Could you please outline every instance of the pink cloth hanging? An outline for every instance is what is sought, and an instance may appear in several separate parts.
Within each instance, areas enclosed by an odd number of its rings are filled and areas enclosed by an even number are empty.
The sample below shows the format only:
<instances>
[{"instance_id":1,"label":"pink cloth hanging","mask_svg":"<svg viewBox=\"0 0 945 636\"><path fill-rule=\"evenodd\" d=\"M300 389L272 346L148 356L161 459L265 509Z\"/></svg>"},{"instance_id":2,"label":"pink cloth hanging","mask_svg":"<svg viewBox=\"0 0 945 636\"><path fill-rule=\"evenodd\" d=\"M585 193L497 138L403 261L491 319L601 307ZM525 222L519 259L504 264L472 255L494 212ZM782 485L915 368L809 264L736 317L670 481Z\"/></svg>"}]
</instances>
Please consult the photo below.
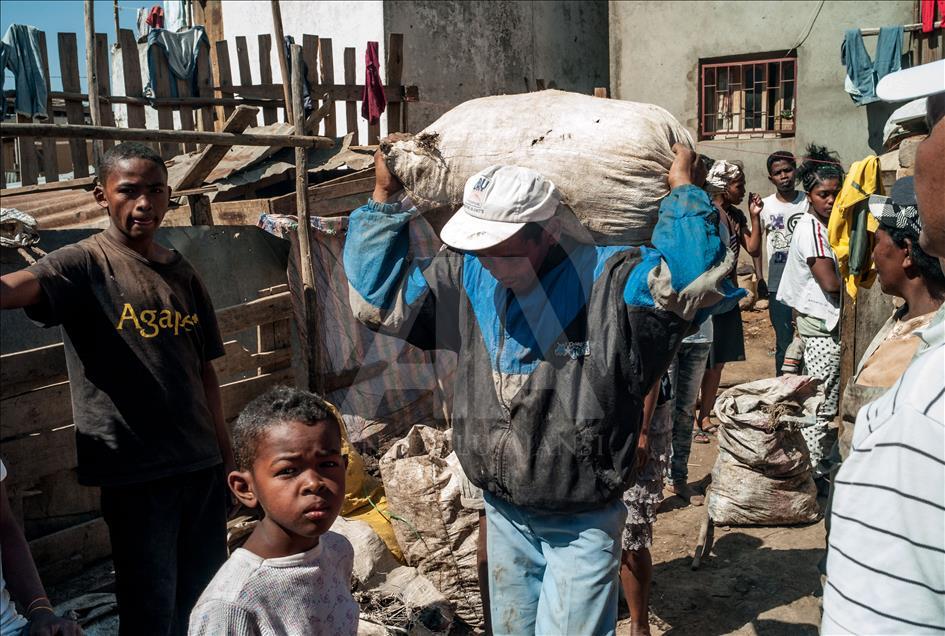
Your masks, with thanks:
<instances>
[{"instance_id":1,"label":"pink cloth hanging","mask_svg":"<svg viewBox=\"0 0 945 636\"><path fill-rule=\"evenodd\" d=\"M378 42L371 41L367 43L365 58L366 65L364 90L362 96L362 104L361 113L362 117L368 120L370 124L377 124L381 115L385 110L387 103L382 82L379 71L379 63Z\"/></svg>"}]
</instances>

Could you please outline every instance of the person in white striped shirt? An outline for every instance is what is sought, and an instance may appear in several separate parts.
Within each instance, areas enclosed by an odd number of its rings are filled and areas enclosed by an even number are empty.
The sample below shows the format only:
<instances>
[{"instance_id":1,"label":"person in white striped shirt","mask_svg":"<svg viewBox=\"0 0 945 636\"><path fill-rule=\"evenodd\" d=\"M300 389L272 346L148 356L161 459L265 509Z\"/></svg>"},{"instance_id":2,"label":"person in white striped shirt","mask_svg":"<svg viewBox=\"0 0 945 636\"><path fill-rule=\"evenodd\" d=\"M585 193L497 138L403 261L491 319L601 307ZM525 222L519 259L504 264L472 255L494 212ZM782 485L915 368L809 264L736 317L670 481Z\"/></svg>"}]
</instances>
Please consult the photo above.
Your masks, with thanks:
<instances>
[{"instance_id":1,"label":"person in white striped shirt","mask_svg":"<svg viewBox=\"0 0 945 636\"><path fill-rule=\"evenodd\" d=\"M945 634L945 307L941 308L928 328L918 333L923 343L901 378L883 396L859 410L854 430L852 452L837 474L832 506L821 632L825 634ZM920 246L945 265L945 121L945 60L886 76L877 89L879 96L893 102L926 96L931 134L919 147L916 157L915 190L922 226Z\"/></svg>"}]
</instances>

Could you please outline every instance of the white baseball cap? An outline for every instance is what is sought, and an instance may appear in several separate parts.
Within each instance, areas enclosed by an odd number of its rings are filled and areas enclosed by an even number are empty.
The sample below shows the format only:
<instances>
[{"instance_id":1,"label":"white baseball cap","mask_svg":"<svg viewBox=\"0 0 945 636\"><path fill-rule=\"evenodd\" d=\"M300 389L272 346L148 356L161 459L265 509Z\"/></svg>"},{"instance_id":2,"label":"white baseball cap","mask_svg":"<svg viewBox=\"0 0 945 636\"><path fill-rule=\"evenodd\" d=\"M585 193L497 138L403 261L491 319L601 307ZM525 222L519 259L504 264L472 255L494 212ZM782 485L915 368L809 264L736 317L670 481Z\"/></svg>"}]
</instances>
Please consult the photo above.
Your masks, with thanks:
<instances>
[{"instance_id":1,"label":"white baseball cap","mask_svg":"<svg viewBox=\"0 0 945 636\"><path fill-rule=\"evenodd\" d=\"M492 247L510 238L528 223L546 221L554 216L561 199L560 194L552 182L533 170L515 166L502 166L496 165L485 169L468 179L464 187L463 206L455 213L441 230L441 240L450 247L463 251L478 251Z\"/></svg>"},{"instance_id":2,"label":"white baseball cap","mask_svg":"<svg viewBox=\"0 0 945 636\"><path fill-rule=\"evenodd\" d=\"M945 92L945 59L943 59L892 73L883 77L876 86L876 93L879 98L888 102L907 101L939 93Z\"/></svg>"}]
</instances>

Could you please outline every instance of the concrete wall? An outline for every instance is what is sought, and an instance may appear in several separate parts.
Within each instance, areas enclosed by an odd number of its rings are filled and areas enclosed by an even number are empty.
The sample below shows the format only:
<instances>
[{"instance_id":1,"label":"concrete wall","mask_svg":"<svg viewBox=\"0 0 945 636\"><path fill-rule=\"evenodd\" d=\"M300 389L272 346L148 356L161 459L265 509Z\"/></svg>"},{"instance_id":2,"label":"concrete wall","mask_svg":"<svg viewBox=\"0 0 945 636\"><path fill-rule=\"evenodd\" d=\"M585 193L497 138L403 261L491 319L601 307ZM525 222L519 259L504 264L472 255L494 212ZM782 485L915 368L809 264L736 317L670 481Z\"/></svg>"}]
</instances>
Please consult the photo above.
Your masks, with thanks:
<instances>
[{"instance_id":1,"label":"concrete wall","mask_svg":"<svg viewBox=\"0 0 945 636\"><path fill-rule=\"evenodd\" d=\"M292 36L301 46L303 33L332 39L335 83L344 83L343 51L345 47L355 47L357 51L357 83L364 83L364 54L367 41L378 41L383 76L383 63L386 53L386 40L383 21L383 2L379 0L361 0L357 2L322 1L282 1L281 8L285 35ZM236 36L246 36L253 81L259 83L258 33L274 33L271 4L268 0L224 0L222 4L223 34L229 45L231 71L234 83L240 82L236 50ZM281 83L281 73L274 35L271 62L273 82ZM346 132L344 103L336 103L336 125L339 136ZM367 140L367 122L359 117L360 139ZM386 134L386 118L381 117L381 135Z\"/></svg>"},{"instance_id":2,"label":"concrete wall","mask_svg":"<svg viewBox=\"0 0 945 636\"><path fill-rule=\"evenodd\" d=\"M601 0L586 1L484 2L403 0L384 2L384 32L405 34L404 82L420 86L421 103L408 106L408 127L410 131L420 130L452 107L466 100L482 96L526 92L528 86L534 91L536 78L561 89L591 94L596 86L608 86L608 5Z\"/></svg>"},{"instance_id":3,"label":"concrete wall","mask_svg":"<svg viewBox=\"0 0 945 636\"><path fill-rule=\"evenodd\" d=\"M670 110L696 137L698 120L699 60L705 58L788 50L802 38L819 3L815 1L781 2L647 2L611 1L610 6L610 64L613 96L622 99L656 103ZM837 151L845 165L871 154L870 133L880 131L893 107L882 104L856 106L842 87L846 69L840 64L840 48L845 29L912 23L913 7L912 0L862 0L856 3L825 1L807 38L798 48L797 133L794 138L764 140L712 141L698 144L701 151L715 158L741 159L746 165L749 190L767 194L774 190L766 180L764 160L769 153L781 148L800 153L809 142L817 142ZM866 48L872 56L877 37L865 37Z\"/></svg>"}]
</instances>

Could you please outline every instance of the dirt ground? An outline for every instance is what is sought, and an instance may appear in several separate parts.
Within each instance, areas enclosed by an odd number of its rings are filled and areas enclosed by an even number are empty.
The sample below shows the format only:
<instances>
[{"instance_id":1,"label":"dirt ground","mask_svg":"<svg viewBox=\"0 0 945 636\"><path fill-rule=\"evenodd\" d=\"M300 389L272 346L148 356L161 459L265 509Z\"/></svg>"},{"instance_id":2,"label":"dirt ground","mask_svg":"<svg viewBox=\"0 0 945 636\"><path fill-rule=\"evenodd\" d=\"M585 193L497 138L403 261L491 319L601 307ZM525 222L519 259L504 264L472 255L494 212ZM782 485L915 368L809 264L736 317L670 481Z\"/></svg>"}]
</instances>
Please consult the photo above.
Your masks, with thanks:
<instances>
[{"instance_id":1,"label":"dirt ground","mask_svg":"<svg viewBox=\"0 0 945 636\"><path fill-rule=\"evenodd\" d=\"M708 636L726 634L767 636L817 634L820 620L819 599L820 580L817 565L824 553L824 522L798 527L716 527L714 549L698 570L694 572L690 566L700 527L707 508L688 506L677 497L670 495L664 502L654 529L653 561L654 571L650 621L652 634ZM723 373L722 389L741 383L774 375L774 335L765 311L743 312L747 361L727 365ZM690 483L701 483L710 472L717 456L717 441L713 437L710 445L693 444L690 460ZM617 631L618 636L630 636L630 625L625 609Z\"/></svg>"}]
</instances>

